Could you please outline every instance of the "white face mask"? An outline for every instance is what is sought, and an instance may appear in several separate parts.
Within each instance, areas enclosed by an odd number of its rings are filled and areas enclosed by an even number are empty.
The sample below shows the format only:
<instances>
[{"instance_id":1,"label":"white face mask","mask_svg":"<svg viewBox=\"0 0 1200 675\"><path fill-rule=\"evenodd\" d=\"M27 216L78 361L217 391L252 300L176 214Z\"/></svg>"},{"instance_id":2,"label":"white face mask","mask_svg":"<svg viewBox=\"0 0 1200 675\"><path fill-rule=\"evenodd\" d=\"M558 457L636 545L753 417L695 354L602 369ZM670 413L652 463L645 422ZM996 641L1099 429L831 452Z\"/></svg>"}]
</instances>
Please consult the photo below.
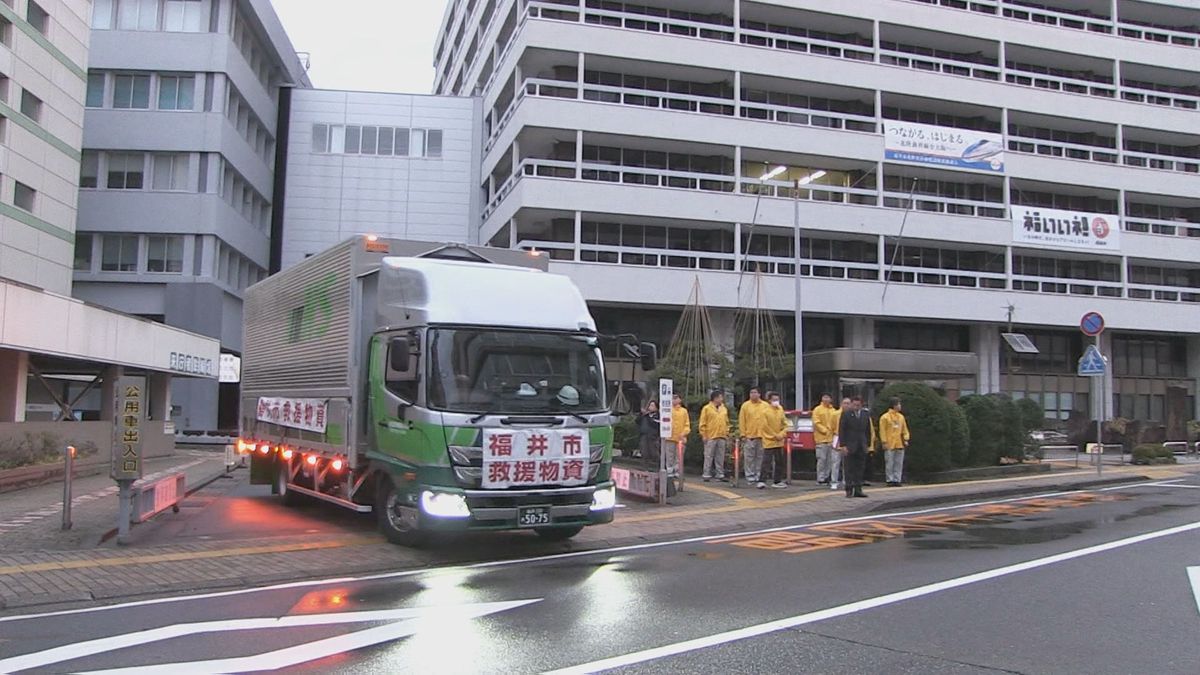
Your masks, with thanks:
<instances>
[{"instance_id":1,"label":"white face mask","mask_svg":"<svg viewBox=\"0 0 1200 675\"><path fill-rule=\"evenodd\" d=\"M772 401L771 404L772 406L777 407L781 407L781 402L779 401Z\"/></svg>"}]
</instances>

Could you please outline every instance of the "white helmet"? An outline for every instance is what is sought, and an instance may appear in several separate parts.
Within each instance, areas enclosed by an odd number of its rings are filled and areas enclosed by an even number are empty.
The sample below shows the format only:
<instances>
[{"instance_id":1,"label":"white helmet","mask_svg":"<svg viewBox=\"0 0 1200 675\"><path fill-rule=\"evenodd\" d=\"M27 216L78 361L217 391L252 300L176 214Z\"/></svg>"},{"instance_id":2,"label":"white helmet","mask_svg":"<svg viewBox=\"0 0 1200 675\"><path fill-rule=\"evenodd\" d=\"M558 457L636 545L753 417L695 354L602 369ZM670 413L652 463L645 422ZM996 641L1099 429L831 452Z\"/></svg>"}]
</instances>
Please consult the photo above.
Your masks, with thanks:
<instances>
[{"instance_id":1,"label":"white helmet","mask_svg":"<svg viewBox=\"0 0 1200 675\"><path fill-rule=\"evenodd\" d=\"M557 394L557 399L563 404L569 406L578 406L580 402L580 398L578 390L571 385L564 385Z\"/></svg>"}]
</instances>

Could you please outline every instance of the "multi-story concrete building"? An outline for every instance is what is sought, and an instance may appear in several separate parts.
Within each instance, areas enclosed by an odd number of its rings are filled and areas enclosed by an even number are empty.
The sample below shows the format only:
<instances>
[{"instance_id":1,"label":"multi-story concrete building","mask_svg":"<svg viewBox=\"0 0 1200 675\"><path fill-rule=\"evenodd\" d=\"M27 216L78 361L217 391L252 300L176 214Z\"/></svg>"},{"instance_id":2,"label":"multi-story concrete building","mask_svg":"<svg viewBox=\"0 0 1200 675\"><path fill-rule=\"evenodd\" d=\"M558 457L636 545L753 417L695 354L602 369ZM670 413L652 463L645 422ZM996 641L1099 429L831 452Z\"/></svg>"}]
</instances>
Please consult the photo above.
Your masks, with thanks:
<instances>
[{"instance_id":1,"label":"multi-story concrete building","mask_svg":"<svg viewBox=\"0 0 1200 675\"><path fill-rule=\"evenodd\" d=\"M479 169L480 128L479 98L317 90L296 90L292 98L286 177L282 262L285 267L354 235L371 233L402 239L474 243L480 214Z\"/></svg>"},{"instance_id":2,"label":"multi-story concrete building","mask_svg":"<svg viewBox=\"0 0 1200 675\"><path fill-rule=\"evenodd\" d=\"M224 352L239 354L241 347L241 292L272 268L271 236L275 195L276 145L283 142L290 89L309 86L308 78L268 0L94 0L91 15L91 51L86 74L86 112L80 173L80 214L74 268L76 294L81 298L219 339ZM177 383L174 395L184 429L234 428L236 424L237 386L206 382Z\"/></svg>"},{"instance_id":3,"label":"multi-story concrete building","mask_svg":"<svg viewBox=\"0 0 1200 675\"><path fill-rule=\"evenodd\" d=\"M149 418L158 425L145 447L153 453L172 443L169 386L173 376L216 378L217 343L201 336L97 307L70 297L77 231L76 220L89 40L88 15L92 3L87 0L5 0L0 6L0 444L17 448L28 438L56 438L91 444L107 452L112 438L113 398L118 376L133 375L146 385ZM82 420L59 425L59 420Z\"/></svg>"},{"instance_id":4,"label":"multi-story concrete building","mask_svg":"<svg viewBox=\"0 0 1200 675\"><path fill-rule=\"evenodd\" d=\"M850 384L871 392L890 378L933 380L952 394L1003 391L1039 401L1050 419L1097 412L1101 403L1075 369L1086 343L1077 326L1085 310L1101 311L1109 324L1099 343L1111 362L1103 400L1108 413L1166 422L1173 435L1196 416L1200 363L1200 13L1195 3L1154 0L866 0L846 4L820 0L454 0L447 11L436 52L436 93L483 96L480 242L543 250L585 290L600 323L666 340L697 281L722 335L732 333L737 307L762 306L790 322L795 303L794 222L799 221L807 389L802 398ZM1040 349L1037 355L1012 354L1001 339L1009 320Z\"/></svg>"}]
</instances>

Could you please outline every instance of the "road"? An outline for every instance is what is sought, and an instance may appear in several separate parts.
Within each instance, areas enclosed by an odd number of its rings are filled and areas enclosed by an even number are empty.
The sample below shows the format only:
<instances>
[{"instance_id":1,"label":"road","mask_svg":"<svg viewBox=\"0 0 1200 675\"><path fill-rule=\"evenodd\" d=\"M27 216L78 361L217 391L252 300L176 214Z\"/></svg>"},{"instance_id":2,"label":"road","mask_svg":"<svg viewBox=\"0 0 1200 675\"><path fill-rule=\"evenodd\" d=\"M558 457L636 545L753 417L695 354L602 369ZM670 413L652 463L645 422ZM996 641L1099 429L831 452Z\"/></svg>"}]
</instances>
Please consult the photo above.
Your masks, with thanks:
<instances>
[{"instance_id":1,"label":"road","mask_svg":"<svg viewBox=\"0 0 1200 675\"><path fill-rule=\"evenodd\" d=\"M0 617L0 672L242 672L283 669L299 672L450 672L513 673L553 672L984 673L1195 673L1200 660L1200 592L1190 586L1188 567L1200 567L1200 480L1194 478L857 518L737 535L611 549L147 601L38 615Z\"/></svg>"}]
</instances>

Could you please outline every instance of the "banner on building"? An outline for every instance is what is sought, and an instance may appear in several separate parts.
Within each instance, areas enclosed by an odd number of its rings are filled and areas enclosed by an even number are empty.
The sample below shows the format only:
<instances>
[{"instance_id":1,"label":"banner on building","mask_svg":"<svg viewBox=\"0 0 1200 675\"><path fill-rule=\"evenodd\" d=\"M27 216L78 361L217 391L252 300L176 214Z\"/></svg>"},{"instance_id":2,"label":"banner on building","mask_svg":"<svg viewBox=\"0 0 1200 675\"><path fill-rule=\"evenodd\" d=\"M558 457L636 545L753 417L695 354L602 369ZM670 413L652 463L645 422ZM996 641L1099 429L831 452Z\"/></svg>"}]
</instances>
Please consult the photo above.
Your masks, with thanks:
<instances>
[{"instance_id":1,"label":"banner on building","mask_svg":"<svg viewBox=\"0 0 1200 675\"><path fill-rule=\"evenodd\" d=\"M889 161L941 166L953 169L967 169L998 173L1005 171L1004 144L1001 135L986 132L887 120L885 124L885 159Z\"/></svg>"},{"instance_id":2,"label":"banner on building","mask_svg":"<svg viewBox=\"0 0 1200 675\"><path fill-rule=\"evenodd\" d=\"M1117 252L1120 248L1120 225L1118 217L1113 215L1020 206L1011 206L1014 243L1043 247L1054 247Z\"/></svg>"},{"instance_id":3,"label":"banner on building","mask_svg":"<svg viewBox=\"0 0 1200 675\"><path fill-rule=\"evenodd\" d=\"M287 427L325 434L327 418L327 401L319 399L302 399L259 397L255 416L257 420L276 424Z\"/></svg>"}]
</instances>

